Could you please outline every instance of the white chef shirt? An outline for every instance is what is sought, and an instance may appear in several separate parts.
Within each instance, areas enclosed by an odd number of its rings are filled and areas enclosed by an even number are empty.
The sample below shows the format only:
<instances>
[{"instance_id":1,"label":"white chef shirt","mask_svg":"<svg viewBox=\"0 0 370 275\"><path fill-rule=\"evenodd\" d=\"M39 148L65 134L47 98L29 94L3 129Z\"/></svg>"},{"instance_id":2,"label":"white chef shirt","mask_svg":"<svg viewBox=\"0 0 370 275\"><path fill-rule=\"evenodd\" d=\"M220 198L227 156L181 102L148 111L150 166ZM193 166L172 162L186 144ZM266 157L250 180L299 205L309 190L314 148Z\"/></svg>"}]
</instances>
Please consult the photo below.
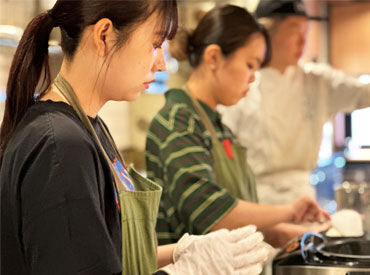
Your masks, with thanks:
<instances>
[{"instance_id":1,"label":"white chef shirt","mask_svg":"<svg viewBox=\"0 0 370 275\"><path fill-rule=\"evenodd\" d=\"M322 138L322 126L339 111L349 112L356 109L370 106L370 85L361 83L353 77L348 76L323 64L310 63L305 65L290 66L282 73L275 69L270 67L265 68L256 73L256 80L252 85L246 97L239 101L237 105L229 107L219 106L219 110L223 115L223 122L232 129L242 144L248 148L247 158L256 176L259 199L261 203L269 203L274 204L291 202L300 195L306 194L314 196L314 190L310 184L310 173L316 166Z\"/></svg>"}]
</instances>

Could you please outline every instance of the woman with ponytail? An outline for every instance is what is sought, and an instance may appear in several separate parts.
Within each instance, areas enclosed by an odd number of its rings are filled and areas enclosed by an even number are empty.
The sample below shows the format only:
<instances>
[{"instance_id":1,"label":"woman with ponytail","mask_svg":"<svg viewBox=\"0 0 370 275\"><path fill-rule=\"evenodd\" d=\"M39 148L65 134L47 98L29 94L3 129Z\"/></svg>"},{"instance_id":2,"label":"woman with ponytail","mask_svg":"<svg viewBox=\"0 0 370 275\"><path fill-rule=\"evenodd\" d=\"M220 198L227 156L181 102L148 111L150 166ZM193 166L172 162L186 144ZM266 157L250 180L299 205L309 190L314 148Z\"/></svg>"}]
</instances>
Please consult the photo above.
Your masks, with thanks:
<instances>
[{"instance_id":1,"label":"woman with ponytail","mask_svg":"<svg viewBox=\"0 0 370 275\"><path fill-rule=\"evenodd\" d=\"M274 206L258 204L256 189L253 173L246 161L246 148L239 145L229 128L222 123L220 114L216 110L217 105L234 105L248 93L249 86L254 80L254 72L268 62L270 55L269 40L265 30L245 9L231 5L217 7L205 14L193 32L179 31L170 45L170 51L177 60L187 59L193 69L185 86L170 90L166 94L166 103L154 118L150 126L147 138L146 151L147 173L149 178L161 184L163 189L157 224L157 233L160 245L175 242L185 233L202 234L223 228L231 230L250 224L254 224L265 233L266 241L275 246L281 246L291 239L309 230L299 225L291 224L320 220L322 216L328 217L328 213L321 208L316 202L307 197L301 197L291 204Z\"/></svg>"},{"instance_id":2,"label":"woman with ponytail","mask_svg":"<svg viewBox=\"0 0 370 275\"><path fill-rule=\"evenodd\" d=\"M13 134L16 127L25 114L28 109L34 102L35 90L39 80L42 70L45 70L45 80L48 86L50 86L50 75L48 63L48 43L50 33L54 26L54 22L46 11L33 19L25 31L15 54L12 65L10 70L9 77L7 84L7 98L3 121L0 134L0 156L2 160L4 151L9 140ZM46 91L39 91L42 93Z\"/></svg>"},{"instance_id":3,"label":"woman with ponytail","mask_svg":"<svg viewBox=\"0 0 370 275\"><path fill-rule=\"evenodd\" d=\"M144 178L133 169L126 166L106 126L96 113L109 100L133 101L154 79L154 73L166 69L161 45L165 39L172 39L177 29L177 5L175 0L151 0L133 1L111 0L57 0L52 9L37 16L28 25L16 51L8 79L6 106L0 136L1 252L1 275L7 275L112 274L186 274L207 273L205 262L214 261L213 267L221 274L240 272L244 274L257 274L266 255L260 234L256 233L254 226L235 231L220 231L201 239L189 236L177 244L157 247L155 236L155 225L162 188L155 183ZM64 56L60 72L53 81L50 77L48 58L48 43L50 32L55 27L59 27L62 39L61 44ZM257 251L261 257L250 257ZM226 247L230 248L226 254L221 253ZM234 260L237 255L242 263Z\"/></svg>"}]
</instances>

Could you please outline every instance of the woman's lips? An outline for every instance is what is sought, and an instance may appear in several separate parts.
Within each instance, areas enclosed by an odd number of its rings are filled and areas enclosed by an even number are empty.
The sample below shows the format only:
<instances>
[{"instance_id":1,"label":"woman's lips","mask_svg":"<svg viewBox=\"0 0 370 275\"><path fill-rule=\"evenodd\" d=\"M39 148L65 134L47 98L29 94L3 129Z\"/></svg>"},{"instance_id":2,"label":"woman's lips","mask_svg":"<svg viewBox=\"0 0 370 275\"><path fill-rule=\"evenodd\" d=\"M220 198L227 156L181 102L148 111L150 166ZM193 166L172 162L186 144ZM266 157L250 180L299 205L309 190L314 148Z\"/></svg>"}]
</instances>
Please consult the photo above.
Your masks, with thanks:
<instances>
[{"instance_id":1,"label":"woman's lips","mask_svg":"<svg viewBox=\"0 0 370 275\"><path fill-rule=\"evenodd\" d=\"M145 89L148 89L151 83L155 81L154 78L153 80L146 82L144 82Z\"/></svg>"},{"instance_id":2,"label":"woman's lips","mask_svg":"<svg viewBox=\"0 0 370 275\"><path fill-rule=\"evenodd\" d=\"M249 90L249 85L246 90L244 90L242 94L243 94L243 96L244 98L247 94Z\"/></svg>"},{"instance_id":3,"label":"woman's lips","mask_svg":"<svg viewBox=\"0 0 370 275\"><path fill-rule=\"evenodd\" d=\"M303 48L301 49L298 51L297 50L296 57L299 58L303 55L304 49Z\"/></svg>"}]
</instances>

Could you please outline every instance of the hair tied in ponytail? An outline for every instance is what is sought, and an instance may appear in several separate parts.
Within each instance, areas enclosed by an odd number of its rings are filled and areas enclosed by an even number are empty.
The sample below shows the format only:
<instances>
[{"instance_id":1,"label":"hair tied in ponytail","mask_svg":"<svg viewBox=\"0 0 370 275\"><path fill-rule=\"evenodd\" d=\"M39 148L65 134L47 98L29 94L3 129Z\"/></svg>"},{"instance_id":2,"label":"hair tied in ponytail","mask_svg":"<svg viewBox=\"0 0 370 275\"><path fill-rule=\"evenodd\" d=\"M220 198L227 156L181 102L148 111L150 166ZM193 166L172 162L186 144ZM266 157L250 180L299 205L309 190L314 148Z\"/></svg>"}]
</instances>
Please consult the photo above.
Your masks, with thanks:
<instances>
[{"instance_id":1,"label":"hair tied in ponytail","mask_svg":"<svg viewBox=\"0 0 370 275\"><path fill-rule=\"evenodd\" d=\"M191 43L189 43L188 48L188 52L190 53L194 52L195 48Z\"/></svg>"},{"instance_id":2,"label":"hair tied in ponytail","mask_svg":"<svg viewBox=\"0 0 370 275\"><path fill-rule=\"evenodd\" d=\"M54 24L56 23L53 21L55 21L53 16L52 13L53 12L52 9L50 9L46 11L46 15L50 22L52 22L52 26L56 27L55 26Z\"/></svg>"}]
</instances>

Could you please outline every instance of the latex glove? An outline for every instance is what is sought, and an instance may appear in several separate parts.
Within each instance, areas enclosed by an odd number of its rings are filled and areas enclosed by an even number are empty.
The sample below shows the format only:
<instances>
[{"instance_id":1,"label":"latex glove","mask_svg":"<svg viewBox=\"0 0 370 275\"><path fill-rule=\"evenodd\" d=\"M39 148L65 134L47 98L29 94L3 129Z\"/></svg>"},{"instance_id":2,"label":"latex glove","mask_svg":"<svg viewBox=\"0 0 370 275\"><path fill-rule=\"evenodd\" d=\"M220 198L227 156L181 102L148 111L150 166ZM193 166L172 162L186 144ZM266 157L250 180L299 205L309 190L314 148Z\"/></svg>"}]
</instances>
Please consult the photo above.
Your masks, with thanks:
<instances>
[{"instance_id":1,"label":"latex glove","mask_svg":"<svg viewBox=\"0 0 370 275\"><path fill-rule=\"evenodd\" d=\"M269 252L263 240L263 236L260 232L256 232L256 227L251 225L231 231L224 229L213 232L203 236L194 236L186 234L181 238L178 244L178 249L175 249L174 256L175 260L174 264L169 265L161 269L171 275L179 275L186 274L190 275L215 274L242 274L253 275L261 273L263 263L267 258Z\"/></svg>"},{"instance_id":2,"label":"latex glove","mask_svg":"<svg viewBox=\"0 0 370 275\"><path fill-rule=\"evenodd\" d=\"M187 233L183 235L177 243L173 254L173 261L176 262L181 255L186 252L189 246L195 241L206 238L214 238L214 234L224 234L218 232L226 230L229 231L226 229L223 230L221 230L207 234L203 235L190 235ZM249 226L245 226L243 237L245 238L252 234L256 232L256 226L254 225L247 225ZM231 234L236 234L237 230L233 230L232 229Z\"/></svg>"},{"instance_id":3,"label":"latex glove","mask_svg":"<svg viewBox=\"0 0 370 275\"><path fill-rule=\"evenodd\" d=\"M323 219L330 220L330 214L326 211L313 199L306 195L299 198L289 205L291 213L291 222L296 223L315 222L319 222L323 220Z\"/></svg>"}]
</instances>

